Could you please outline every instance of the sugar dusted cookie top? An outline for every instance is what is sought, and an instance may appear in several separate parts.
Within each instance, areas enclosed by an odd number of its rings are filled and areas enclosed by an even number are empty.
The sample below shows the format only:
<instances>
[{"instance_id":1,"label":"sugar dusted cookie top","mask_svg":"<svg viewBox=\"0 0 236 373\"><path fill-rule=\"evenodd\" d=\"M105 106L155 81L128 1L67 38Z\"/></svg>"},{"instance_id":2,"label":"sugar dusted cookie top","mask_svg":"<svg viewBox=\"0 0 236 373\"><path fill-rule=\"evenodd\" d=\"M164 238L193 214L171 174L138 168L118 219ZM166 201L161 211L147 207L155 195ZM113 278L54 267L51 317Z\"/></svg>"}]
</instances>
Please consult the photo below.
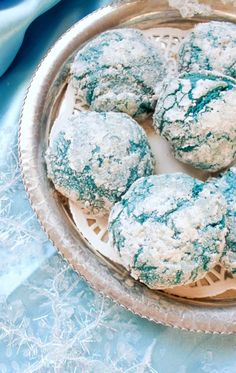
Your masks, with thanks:
<instances>
[{"instance_id":1,"label":"sugar dusted cookie top","mask_svg":"<svg viewBox=\"0 0 236 373\"><path fill-rule=\"evenodd\" d=\"M125 112L133 117L141 119L154 111L156 101L154 89L156 88L157 83L163 79L165 72L165 64L162 53L153 40L148 39L141 31L134 29L116 29L104 32L84 46L77 54L72 67L73 79L73 83L76 90L90 106L92 110L101 112L110 111Z\"/></svg>"},{"instance_id":2,"label":"sugar dusted cookie top","mask_svg":"<svg viewBox=\"0 0 236 373\"><path fill-rule=\"evenodd\" d=\"M227 203L226 219L226 223L229 231L226 237L227 249L226 253L225 262L226 266L230 269L233 274L236 274L236 167L232 167L226 172L221 174L216 178L210 179L210 182L215 184L217 188L224 196Z\"/></svg>"},{"instance_id":3,"label":"sugar dusted cookie top","mask_svg":"<svg viewBox=\"0 0 236 373\"><path fill-rule=\"evenodd\" d=\"M118 253L124 266L130 271L132 276L154 289L171 287L188 284L202 278L220 259L225 247L225 237L226 233L225 222L226 203L221 193L216 192L214 185L207 184L181 173L176 173L148 177L137 180L123 197L121 201L114 205L111 211L109 221L109 242Z\"/></svg>"},{"instance_id":4,"label":"sugar dusted cookie top","mask_svg":"<svg viewBox=\"0 0 236 373\"><path fill-rule=\"evenodd\" d=\"M119 113L113 113L79 112L64 123L58 129L56 124L51 133L50 143L46 156L48 173L48 177L52 180L55 186L62 194L93 212L102 214L110 209L113 203L117 202L136 179L152 174L154 166L154 160L150 148L147 137L143 129L131 118L127 114Z\"/></svg>"},{"instance_id":5,"label":"sugar dusted cookie top","mask_svg":"<svg viewBox=\"0 0 236 373\"><path fill-rule=\"evenodd\" d=\"M214 172L228 166L234 159L236 155L236 80L217 73L212 73L204 72L198 73L186 73L164 84L163 89L158 101L154 115L154 127L171 145L175 157L182 162L190 164L195 167L210 172Z\"/></svg>"},{"instance_id":6,"label":"sugar dusted cookie top","mask_svg":"<svg viewBox=\"0 0 236 373\"><path fill-rule=\"evenodd\" d=\"M236 78L236 25L232 23L211 21L213 22L198 24L187 36L180 47L178 59L179 71L184 72L184 71L203 70L215 70L230 76Z\"/></svg>"}]
</instances>

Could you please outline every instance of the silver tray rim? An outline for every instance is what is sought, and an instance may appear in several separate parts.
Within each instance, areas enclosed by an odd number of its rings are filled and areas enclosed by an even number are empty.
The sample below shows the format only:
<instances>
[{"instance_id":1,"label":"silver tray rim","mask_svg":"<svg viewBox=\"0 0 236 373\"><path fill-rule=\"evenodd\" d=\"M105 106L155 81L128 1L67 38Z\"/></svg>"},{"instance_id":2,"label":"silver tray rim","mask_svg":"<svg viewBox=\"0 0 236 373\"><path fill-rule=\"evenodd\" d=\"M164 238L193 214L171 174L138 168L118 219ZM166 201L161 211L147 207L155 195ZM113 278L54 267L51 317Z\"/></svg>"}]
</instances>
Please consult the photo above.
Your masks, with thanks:
<instances>
[{"instance_id":1,"label":"silver tray rim","mask_svg":"<svg viewBox=\"0 0 236 373\"><path fill-rule=\"evenodd\" d=\"M175 296L166 295L161 292L154 292L142 285L133 281L129 277L125 279L117 277L88 250L89 246L79 235L75 228L68 220L68 216L57 195L45 177L45 170L42 151L42 135L41 130L42 114L49 88L66 58L80 45L94 35L106 29L118 25L119 21L132 14L139 15L140 11L145 12L144 2L139 0L104 7L92 13L75 24L64 33L56 42L41 61L33 76L24 100L20 120L18 144L20 168L24 185L32 207L40 223L48 238L67 262L71 265L74 270L87 280L90 285L97 291L113 300L128 310L142 317L160 324L185 330L209 333L226 334L236 333L236 305L229 302L220 303L217 307L213 307L211 302L197 302L185 299L178 300ZM173 15L179 16L177 11L171 11ZM161 5L165 6L165 1L160 1ZM165 13L169 16L170 12L168 9ZM151 0L146 2L152 4ZM164 12L163 8L160 12Z\"/></svg>"}]
</instances>

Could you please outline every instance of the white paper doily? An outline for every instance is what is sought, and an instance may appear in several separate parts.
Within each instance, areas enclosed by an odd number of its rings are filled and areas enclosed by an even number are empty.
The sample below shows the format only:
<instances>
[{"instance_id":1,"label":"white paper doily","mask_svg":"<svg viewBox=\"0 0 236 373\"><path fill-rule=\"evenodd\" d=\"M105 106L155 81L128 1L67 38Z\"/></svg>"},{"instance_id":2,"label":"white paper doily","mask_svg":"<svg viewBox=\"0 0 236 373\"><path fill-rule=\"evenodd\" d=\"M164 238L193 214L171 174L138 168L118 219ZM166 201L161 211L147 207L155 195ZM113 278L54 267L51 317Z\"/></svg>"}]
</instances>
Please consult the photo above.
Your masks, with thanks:
<instances>
[{"instance_id":1,"label":"white paper doily","mask_svg":"<svg viewBox=\"0 0 236 373\"><path fill-rule=\"evenodd\" d=\"M79 232L95 251L117 263L121 264L120 258L108 244L108 234L107 230L108 216L98 217L90 214L76 205L76 203L69 201L70 210L75 224ZM214 269L210 272L202 279L190 285L184 286L178 286L170 289L166 289L165 292L182 297L191 298L204 298L213 297L224 293L229 290L236 290L236 279L221 264L217 264ZM152 150L156 159L156 166L155 173L184 172L199 179L206 180L209 174L192 168L191 166L185 165L173 158L168 143L163 139L157 135L150 124L151 119L142 123L147 133ZM164 54L168 60L169 74L174 75L177 71L176 57L180 43L186 35L187 31L174 28L157 28L144 31L147 35L154 36L158 46L162 48ZM56 131L60 130L60 123L63 123L66 118L76 110L83 111L89 109L80 97L75 98L72 84L69 82L62 104L60 108L58 117L56 121L57 127ZM56 135L55 126L51 132L51 136Z\"/></svg>"}]
</instances>

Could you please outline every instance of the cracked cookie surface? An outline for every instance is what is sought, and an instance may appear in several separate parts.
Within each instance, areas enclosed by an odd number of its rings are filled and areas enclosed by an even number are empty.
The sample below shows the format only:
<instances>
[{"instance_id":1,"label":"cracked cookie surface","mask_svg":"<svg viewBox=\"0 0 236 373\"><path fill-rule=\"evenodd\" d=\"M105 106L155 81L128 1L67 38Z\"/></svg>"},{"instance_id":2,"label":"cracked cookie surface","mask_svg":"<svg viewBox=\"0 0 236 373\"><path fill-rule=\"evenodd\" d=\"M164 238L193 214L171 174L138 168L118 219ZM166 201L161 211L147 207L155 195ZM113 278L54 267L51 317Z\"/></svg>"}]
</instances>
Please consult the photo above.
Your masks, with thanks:
<instances>
[{"instance_id":1,"label":"cracked cookie surface","mask_svg":"<svg viewBox=\"0 0 236 373\"><path fill-rule=\"evenodd\" d=\"M165 82L154 113L154 127L171 145L175 158L183 162L205 171L214 172L228 166L234 159L236 155L236 80L217 73L196 72L182 74L178 78Z\"/></svg>"},{"instance_id":2,"label":"cracked cookie surface","mask_svg":"<svg viewBox=\"0 0 236 373\"><path fill-rule=\"evenodd\" d=\"M227 203L226 219L226 223L229 230L226 237L226 245L227 243L225 260L224 261L226 265L233 274L236 274L236 167L232 167L227 171L221 174L216 178L209 179L209 181L214 184L217 188L223 195Z\"/></svg>"},{"instance_id":3,"label":"cracked cookie surface","mask_svg":"<svg viewBox=\"0 0 236 373\"><path fill-rule=\"evenodd\" d=\"M109 219L109 242L118 253L124 266L130 271L132 276L144 283L151 288L167 288L191 283L203 277L220 259L225 247L225 237L226 233L225 222L226 203L221 193L217 193L214 186L200 181L182 173L176 173L142 178L136 181L118 203L113 206Z\"/></svg>"},{"instance_id":4,"label":"cracked cookie surface","mask_svg":"<svg viewBox=\"0 0 236 373\"><path fill-rule=\"evenodd\" d=\"M72 68L73 78L73 82L76 92L80 94L91 109L99 112L112 111L124 112L135 118L142 119L154 111L156 101L155 94L156 85L164 78L165 72L165 64L163 54L155 41L144 35L141 31L134 29L117 29L104 32L84 46L76 55Z\"/></svg>"},{"instance_id":5,"label":"cracked cookie surface","mask_svg":"<svg viewBox=\"0 0 236 373\"><path fill-rule=\"evenodd\" d=\"M154 159L150 149L147 137L143 129L130 117L126 114L122 113L112 113L80 112L70 118L58 128L56 127L52 129L50 139L50 144L46 154L48 176L53 182L55 186L62 194L86 208L94 213L102 214L108 211L114 203L118 201L136 179L153 174L154 163Z\"/></svg>"},{"instance_id":6,"label":"cracked cookie surface","mask_svg":"<svg viewBox=\"0 0 236 373\"><path fill-rule=\"evenodd\" d=\"M208 23L199 24L187 35L180 48L178 56L178 67L180 72L198 70L215 70L232 77L236 78L236 25L232 23L213 21Z\"/></svg>"}]
</instances>

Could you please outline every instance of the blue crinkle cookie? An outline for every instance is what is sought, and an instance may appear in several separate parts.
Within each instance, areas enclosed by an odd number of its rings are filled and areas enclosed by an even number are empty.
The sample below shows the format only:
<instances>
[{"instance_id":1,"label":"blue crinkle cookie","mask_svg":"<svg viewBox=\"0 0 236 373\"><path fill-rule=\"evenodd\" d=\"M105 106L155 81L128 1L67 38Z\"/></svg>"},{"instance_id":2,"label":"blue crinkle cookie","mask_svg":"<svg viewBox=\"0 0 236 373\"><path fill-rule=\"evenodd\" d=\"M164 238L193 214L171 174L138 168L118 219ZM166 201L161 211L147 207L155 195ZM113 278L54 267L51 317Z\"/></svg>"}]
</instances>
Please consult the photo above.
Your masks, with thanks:
<instances>
[{"instance_id":1,"label":"blue crinkle cookie","mask_svg":"<svg viewBox=\"0 0 236 373\"><path fill-rule=\"evenodd\" d=\"M154 115L154 127L171 145L175 157L182 162L187 163L197 168L205 170L210 172L214 172L228 166L234 159L236 155L236 80L217 73L204 72L186 73L173 80L167 82L163 85L163 89L159 98Z\"/></svg>"},{"instance_id":2,"label":"blue crinkle cookie","mask_svg":"<svg viewBox=\"0 0 236 373\"><path fill-rule=\"evenodd\" d=\"M206 184L187 175L179 173L147 177L137 180L123 197L121 201L114 205L111 211L109 219L109 242L118 253L124 266L130 271L132 276L154 289L172 287L191 283L203 277L220 260L225 248L225 236L227 231L225 227L225 221L226 203L221 193L216 192L215 187L210 184Z\"/></svg>"},{"instance_id":3,"label":"blue crinkle cookie","mask_svg":"<svg viewBox=\"0 0 236 373\"><path fill-rule=\"evenodd\" d=\"M208 70L215 70L230 76L236 78L236 25L232 23L211 21L213 22L199 24L187 35L180 48L178 58L179 71Z\"/></svg>"},{"instance_id":4,"label":"blue crinkle cookie","mask_svg":"<svg viewBox=\"0 0 236 373\"><path fill-rule=\"evenodd\" d=\"M224 196L227 203L226 221L229 231L226 237L227 248L225 260L225 263L232 273L236 274L236 167L233 167L224 173L223 173L216 178L211 179L210 182L214 183L219 191L223 193Z\"/></svg>"},{"instance_id":5,"label":"blue crinkle cookie","mask_svg":"<svg viewBox=\"0 0 236 373\"><path fill-rule=\"evenodd\" d=\"M73 116L60 126L54 125L50 138L50 144L46 154L48 176L53 182L57 190L67 197L92 211L94 213L103 213L109 210L113 203L117 202L132 184L138 178L152 174L154 166L154 160L150 148L147 137L143 129L131 118L127 114L119 113L110 113L80 112Z\"/></svg>"},{"instance_id":6,"label":"blue crinkle cookie","mask_svg":"<svg viewBox=\"0 0 236 373\"><path fill-rule=\"evenodd\" d=\"M141 119L154 111L156 101L154 90L156 86L164 77L165 65L162 53L154 43L144 35L141 31L133 29L115 29L103 33L91 41L86 45L77 53L72 67L73 79L73 84L77 93L90 105L91 109L99 112L114 111L123 112L127 113L133 117Z\"/></svg>"}]
</instances>

